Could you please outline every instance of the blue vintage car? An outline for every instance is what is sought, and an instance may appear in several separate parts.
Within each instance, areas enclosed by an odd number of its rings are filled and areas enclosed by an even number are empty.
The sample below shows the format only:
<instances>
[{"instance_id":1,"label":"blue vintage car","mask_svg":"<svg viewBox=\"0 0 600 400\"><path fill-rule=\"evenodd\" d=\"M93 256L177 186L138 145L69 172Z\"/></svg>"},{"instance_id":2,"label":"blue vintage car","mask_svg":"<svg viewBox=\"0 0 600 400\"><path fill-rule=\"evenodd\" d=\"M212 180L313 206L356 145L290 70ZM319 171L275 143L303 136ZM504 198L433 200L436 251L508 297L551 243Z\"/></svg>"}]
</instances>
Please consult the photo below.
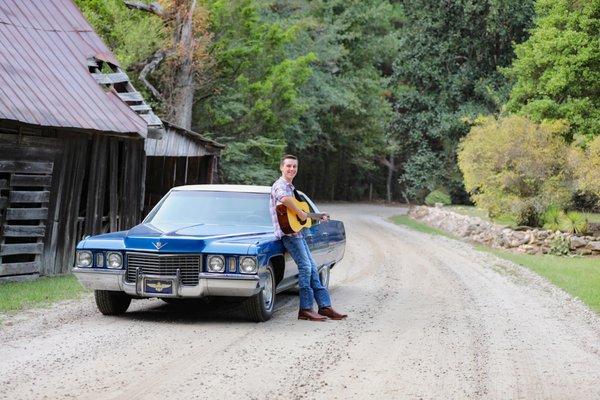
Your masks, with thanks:
<instances>
[{"instance_id":1,"label":"blue vintage car","mask_svg":"<svg viewBox=\"0 0 600 400\"><path fill-rule=\"evenodd\" d=\"M266 321L272 316L276 293L296 287L298 271L296 264L286 252L282 243L274 236L269 207L270 186L212 185L191 185L172 188L142 222L130 230L88 237L77 244L76 263L73 272L84 286L94 290L97 307L103 315L117 315L126 312L133 298L158 297L168 302L183 298L199 298L207 296L246 297L243 303L249 317L253 321ZM322 283L328 287L331 268L342 259L345 247L345 231L342 221L329 220L303 230L306 240L319 267ZM312 212L320 212L314 204L304 193L298 193L309 205Z\"/></svg>"}]
</instances>

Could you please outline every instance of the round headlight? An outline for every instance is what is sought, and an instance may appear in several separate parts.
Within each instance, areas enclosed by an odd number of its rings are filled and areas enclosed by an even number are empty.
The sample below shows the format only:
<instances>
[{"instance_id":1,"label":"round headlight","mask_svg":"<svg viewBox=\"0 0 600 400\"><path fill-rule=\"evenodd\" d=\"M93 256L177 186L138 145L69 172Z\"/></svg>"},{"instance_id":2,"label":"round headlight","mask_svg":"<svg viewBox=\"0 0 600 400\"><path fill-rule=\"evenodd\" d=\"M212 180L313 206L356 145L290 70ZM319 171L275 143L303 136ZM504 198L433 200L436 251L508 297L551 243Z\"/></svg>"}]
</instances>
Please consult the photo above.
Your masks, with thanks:
<instances>
[{"instance_id":1,"label":"round headlight","mask_svg":"<svg viewBox=\"0 0 600 400\"><path fill-rule=\"evenodd\" d=\"M225 266L225 261L223 256L209 256L208 259L208 271L211 272L224 272Z\"/></svg>"},{"instance_id":2,"label":"round headlight","mask_svg":"<svg viewBox=\"0 0 600 400\"><path fill-rule=\"evenodd\" d=\"M120 253L112 252L113 253L108 253L107 260L107 264L108 268L115 269L121 268L122 266L122 257Z\"/></svg>"},{"instance_id":3,"label":"round headlight","mask_svg":"<svg viewBox=\"0 0 600 400\"><path fill-rule=\"evenodd\" d=\"M243 257L241 261L240 266L241 272L250 274L251 273L256 273L257 269L257 263L255 258L251 257Z\"/></svg>"},{"instance_id":4,"label":"round headlight","mask_svg":"<svg viewBox=\"0 0 600 400\"><path fill-rule=\"evenodd\" d=\"M76 255L76 259L77 267L83 267L81 268L91 267L92 265L92 253L89 251L77 251Z\"/></svg>"}]
</instances>

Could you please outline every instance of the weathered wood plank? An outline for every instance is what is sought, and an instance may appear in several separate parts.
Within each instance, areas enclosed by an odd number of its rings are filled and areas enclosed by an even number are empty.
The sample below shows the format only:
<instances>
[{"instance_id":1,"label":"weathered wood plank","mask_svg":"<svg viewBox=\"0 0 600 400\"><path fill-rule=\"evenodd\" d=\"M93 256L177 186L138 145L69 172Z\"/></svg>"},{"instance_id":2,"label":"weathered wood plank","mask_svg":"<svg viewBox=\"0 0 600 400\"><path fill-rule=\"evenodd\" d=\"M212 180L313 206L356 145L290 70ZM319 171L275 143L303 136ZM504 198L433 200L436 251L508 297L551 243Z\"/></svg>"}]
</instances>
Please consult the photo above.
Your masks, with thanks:
<instances>
[{"instance_id":1,"label":"weathered wood plank","mask_svg":"<svg viewBox=\"0 0 600 400\"><path fill-rule=\"evenodd\" d=\"M152 110L151 107L146 104L141 104L143 105L134 105L130 106L132 110L133 110L137 112L147 112Z\"/></svg>"},{"instance_id":2,"label":"weathered wood plank","mask_svg":"<svg viewBox=\"0 0 600 400\"><path fill-rule=\"evenodd\" d=\"M129 79L126 73L111 73L107 74L101 73L92 73L91 75L93 76L97 83L102 84L110 85L111 84L118 83L129 82Z\"/></svg>"},{"instance_id":3,"label":"weathered wood plank","mask_svg":"<svg viewBox=\"0 0 600 400\"><path fill-rule=\"evenodd\" d=\"M48 214L48 208L9 208L7 209L6 218L8 220L29 220L46 219Z\"/></svg>"},{"instance_id":4,"label":"weathered wood plank","mask_svg":"<svg viewBox=\"0 0 600 400\"><path fill-rule=\"evenodd\" d=\"M7 172L30 173L41 173L48 174L52 172L53 166L53 162L34 162L24 161L4 160L0 160L0 172Z\"/></svg>"},{"instance_id":5,"label":"weathered wood plank","mask_svg":"<svg viewBox=\"0 0 600 400\"><path fill-rule=\"evenodd\" d=\"M109 151L109 169L110 167L109 176L109 226L110 232L114 232L118 230L118 213L119 209L118 198L118 182L119 160L118 156L119 152L119 142L113 137L110 142Z\"/></svg>"},{"instance_id":6,"label":"weathered wood plank","mask_svg":"<svg viewBox=\"0 0 600 400\"><path fill-rule=\"evenodd\" d=\"M0 210L1 210L5 209L7 205L7 201L8 199L4 197L0 197Z\"/></svg>"},{"instance_id":7,"label":"weathered wood plank","mask_svg":"<svg viewBox=\"0 0 600 400\"><path fill-rule=\"evenodd\" d=\"M4 225L3 232L5 237L44 237L46 231L45 226L18 225L17 225Z\"/></svg>"},{"instance_id":8,"label":"weathered wood plank","mask_svg":"<svg viewBox=\"0 0 600 400\"><path fill-rule=\"evenodd\" d=\"M52 175L25 175L13 174L10 183L11 187L20 186L33 186L48 187L51 185Z\"/></svg>"},{"instance_id":9,"label":"weathered wood plank","mask_svg":"<svg viewBox=\"0 0 600 400\"><path fill-rule=\"evenodd\" d=\"M15 244L4 244L0 245L0 256L12 255L21 254L41 254L43 250L43 243L17 243Z\"/></svg>"},{"instance_id":10,"label":"weathered wood plank","mask_svg":"<svg viewBox=\"0 0 600 400\"><path fill-rule=\"evenodd\" d=\"M8 184L6 179L0 179L0 189L4 189L8 188Z\"/></svg>"},{"instance_id":11,"label":"weathered wood plank","mask_svg":"<svg viewBox=\"0 0 600 400\"><path fill-rule=\"evenodd\" d=\"M10 201L13 203L41 203L48 202L50 193L49 191L10 191Z\"/></svg>"},{"instance_id":12,"label":"weathered wood plank","mask_svg":"<svg viewBox=\"0 0 600 400\"><path fill-rule=\"evenodd\" d=\"M30 274L35 273L40 271L41 264L38 260L34 262L26 262L16 263L0 264L0 276Z\"/></svg>"},{"instance_id":13,"label":"weathered wood plank","mask_svg":"<svg viewBox=\"0 0 600 400\"><path fill-rule=\"evenodd\" d=\"M124 93L117 93L117 95L121 100L126 101L143 101L143 98L140 93L136 92L126 92Z\"/></svg>"}]
</instances>

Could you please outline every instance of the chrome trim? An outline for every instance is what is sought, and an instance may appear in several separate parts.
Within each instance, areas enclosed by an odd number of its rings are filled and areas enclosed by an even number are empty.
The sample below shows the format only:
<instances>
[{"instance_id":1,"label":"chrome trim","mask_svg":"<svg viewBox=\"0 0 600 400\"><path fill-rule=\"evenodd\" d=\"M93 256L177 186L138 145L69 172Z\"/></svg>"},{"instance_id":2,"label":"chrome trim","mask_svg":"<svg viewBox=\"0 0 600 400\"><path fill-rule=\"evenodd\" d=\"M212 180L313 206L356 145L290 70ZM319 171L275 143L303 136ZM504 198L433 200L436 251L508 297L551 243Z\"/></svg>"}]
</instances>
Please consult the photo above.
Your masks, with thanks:
<instances>
[{"instance_id":1,"label":"chrome trim","mask_svg":"<svg viewBox=\"0 0 600 400\"><path fill-rule=\"evenodd\" d=\"M124 275L121 284L124 291L129 294L141 297L193 297L218 296L249 297L258 293L264 286L257 275L224 274L208 273L199 273L199 283L194 286L185 286L177 283L174 287L173 295L165 295L143 292L143 279L147 278L162 279L177 279L176 275L170 276L159 275L161 276L140 274L138 282L134 283L125 282Z\"/></svg>"},{"instance_id":2,"label":"chrome trim","mask_svg":"<svg viewBox=\"0 0 600 400\"><path fill-rule=\"evenodd\" d=\"M254 256L241 256L239 260L239 272L246 275L255 274L258 272L259 267L258 258ZM251 272L245 272L242 267L242 264L245 258L246 260L247 258L251 259L254 261L255 265L255 270Z\"/></svg>"},{"instance_id":3,"label":"chrome trim","mask_svg":"<svg viewBox=\"0 0 600 400\"><path fill-rule=\"evenodd\" d=\"M124 266L124 258L122 253L117 251L111 251L106 253L106 266L107 268L115 270L120 269ZM110 256L114 254L116 254L120 259L120 263L118 267L110 267Z\"/></svg>"},{"instance_id":4,"label":"chrome trim","mask_svg":"<svg viewBox=\"0 0 600 400\"><path fill-rule=\"evenodd\" d=\"M206 269L207 273L213 273L211 274L218 273L224 273L227 267L225 257L222 255L212 254L210 254L206 256ZM222 270L212 271L210 269L210 259L213 258L217 258L221 260L223 264L223 266Z\"/></svg>"},{"instance_id":5,"label":"chrome trim","mask_svg":"<svg viewBox=\"0 0 600 400\"><path fill-rule=\"evenodd\" d=\"M197 284L197 273L202 272L203 262L203 253L165 253L165 254L146 252L129 251L125 253L126 261L124 270L128 272L125 277L128 283L133 283L139 281L138 275L144 275L143 264L151 261L147 260L134 260L130 263L130 257L137 257L141 258L148 257L155 259L164 259L184 257L194 257L198 259L198 265L184 264L185 267L182 273L181 269L182 265L172 265L168 267L165 266L166 272L163 276L167 277L176 275L179 268L181 278L182 274L185 279L179 279L179 283L193 286ZM160 270L161 264L148 266L148 269L152 269L155 271L147 271L146 274L160 274L156 271ZM131 265L136 268L141 269L135 276L131 276Z\"/></svg>"},{"instance_id":6,"label":"chrome trim","mask_svg":"<svg viewBox=\"0 0 600 400\"><path fill-rule=\"evenodd\" d=\"M76 258L76 264L75 268L92 268L94 264L94 255L92 251L88 250L77 250L75 260ZM81 253L88 253L90 257L90 264L87 266L81 266L79 263L79 254Z\"/></svg>"},{"instance_id":7,"label":"chrome trim","mask_svg":"<svg viewBox=\"0 0 600 400\"><path fill-rule=\"evenodd\" d=\"M124 270L113 270L90 268L81 268L75 267L72 271L80 283L87 289L100 290L122 291L125 272Z\"/></svg>"}]
</instances>

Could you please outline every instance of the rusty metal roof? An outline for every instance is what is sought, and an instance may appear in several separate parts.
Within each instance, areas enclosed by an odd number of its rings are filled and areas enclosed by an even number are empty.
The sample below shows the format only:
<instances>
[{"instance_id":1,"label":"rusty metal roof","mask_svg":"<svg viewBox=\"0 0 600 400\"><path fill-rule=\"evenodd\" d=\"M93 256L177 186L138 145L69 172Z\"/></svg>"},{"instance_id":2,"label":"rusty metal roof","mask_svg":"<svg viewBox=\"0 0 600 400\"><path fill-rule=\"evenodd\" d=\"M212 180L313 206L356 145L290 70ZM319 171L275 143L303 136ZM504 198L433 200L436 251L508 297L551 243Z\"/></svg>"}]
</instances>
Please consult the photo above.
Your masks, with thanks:
<instances>
[{"instance_id":1,"label":"rusty metal roof","mask_svg":"<svg viewBox=\"0 0 600 400\"><path fill-rule=\"evenodd\" d=\"M117 60L101 40L79 10L71 0L1 0L0 5L0 119L15 120L35 125L84 129L122 133L135 133L147 137L147 123L111 90L104 89L90 73L89 60L102 60L118 65Z\"/></svg>"}]
</instances>

